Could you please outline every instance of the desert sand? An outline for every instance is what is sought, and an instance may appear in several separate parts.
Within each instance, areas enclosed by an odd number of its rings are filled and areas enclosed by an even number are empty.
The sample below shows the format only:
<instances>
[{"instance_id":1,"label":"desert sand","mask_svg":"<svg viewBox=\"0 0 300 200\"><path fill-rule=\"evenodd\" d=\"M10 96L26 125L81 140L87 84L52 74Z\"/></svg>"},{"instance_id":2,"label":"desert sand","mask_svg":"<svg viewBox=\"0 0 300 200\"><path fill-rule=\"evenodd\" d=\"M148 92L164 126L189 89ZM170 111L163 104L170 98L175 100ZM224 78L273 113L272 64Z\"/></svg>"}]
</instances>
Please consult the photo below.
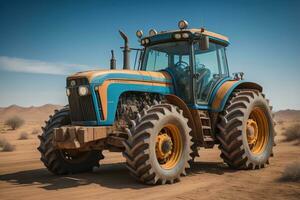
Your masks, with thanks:
<instances>
[{"instance_id":1,"label":"desert sand","mask_svg":"<svg viewBox=\"0 0 300 200\"><path fill-rule=\"evenodd\" d=\"M3 122L0 123L1 129L0 137L4 138L15 146L16 150L12 152L0 152L0 199L29 199L33 200L46 199L118 199L213 199L296 199L300 199L300 183L286 182L280 181L281 174L287 165L300 159L300 147L289 143L280 142L282 138L281 133L284 127L291 125L295 121L281 123L276 128L278 135L276 139L277 145L274 149L274 156L270 160L270 164L265 169L250 171L238 171L229 169L222 161L219 157L219 151L216 145L214 149L207 150L199 149L200 156L192 166L187 177L182 177L181 181L172 185L147 186L137 182L129 175L124 164L124 160L120 153L104 152L105 159L100 162L100 168L95 169L93 172L66 176L57 176L50 173L39 160L40 156L36 148L39 143L36 135L31 134L32 129L40 127L48 111L43 111L39 110L40 116L26 116L25 111L22 116L26 118L26 123L19 129L14 131L10 130L3 126ZM29 133L29 139L25 140L18 140L20 133L25 131Z\"/></svg>"}]
</instances>

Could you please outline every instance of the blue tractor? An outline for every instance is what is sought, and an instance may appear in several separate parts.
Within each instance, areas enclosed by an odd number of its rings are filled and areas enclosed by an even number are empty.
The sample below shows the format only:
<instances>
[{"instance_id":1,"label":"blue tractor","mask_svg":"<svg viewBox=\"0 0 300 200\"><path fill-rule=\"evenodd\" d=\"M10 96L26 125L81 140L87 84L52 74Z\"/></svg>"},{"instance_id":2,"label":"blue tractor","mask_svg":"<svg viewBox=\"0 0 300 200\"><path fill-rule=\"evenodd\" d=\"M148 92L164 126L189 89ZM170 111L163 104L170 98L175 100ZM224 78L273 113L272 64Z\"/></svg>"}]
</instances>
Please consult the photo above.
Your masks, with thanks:
<instances>
[{"instance_id":1,"label":"blue tractor","mask_svg":"<svg viewBox=\"0 0 300 200\"><path fill-rule=\"evenodd\" d=\"M262 91L262 86L256 83L245 81L242 73L237 73L232 77L229 73L226 55L226 48L229 44L228 37L203 29L188 29L188 24L184 19L178 23L179 29L174 31L164 31L158 32L153 29L149 31L149 35L144 37L142 30L136 33L143 48L135 49L129 47L127 35L119 31L125 42L123 49L124 55L123 70L116 70L116 62L112 56L110 70L99 70L79 72L68 77L66 81L66 92L69 104L49 118L40 137L40 145L38 149L41 154L41 160L49 171L59 175L71 173L85 172L99 166L99 161L104 158L102 151L122 152L126 160L126 165L132 175L138 180L147 184L158 184L173 183L179 181L181 176L186 175L186 170L198 154L199 148L212 148L218 144L221 153L221 157L229 167L237 169L257 169L264 168L269 162L269 157L273 155L274 138L275 134L271 108L268 101ZM130 70L129 53L134 50L138 50L140 56L135 62L139 64L136 70Z\"/></svg>"}]
</instances>

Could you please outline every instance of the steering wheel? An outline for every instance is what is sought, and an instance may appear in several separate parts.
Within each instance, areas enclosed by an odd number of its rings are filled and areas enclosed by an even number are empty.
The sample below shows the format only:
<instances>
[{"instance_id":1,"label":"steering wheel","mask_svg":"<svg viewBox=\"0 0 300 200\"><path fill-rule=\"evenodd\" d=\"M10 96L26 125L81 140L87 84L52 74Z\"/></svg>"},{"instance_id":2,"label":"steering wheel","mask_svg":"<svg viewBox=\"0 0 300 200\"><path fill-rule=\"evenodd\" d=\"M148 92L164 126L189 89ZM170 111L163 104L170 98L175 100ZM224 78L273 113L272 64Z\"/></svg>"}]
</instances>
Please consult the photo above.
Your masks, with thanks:
<instances>
[{"instance_id":1,"label":"steering wheel","mask_svg":"<svg viewBox=\"0 0 300 200\"><path fill-rule=\"evenodd\" d=\"M183 71L186 71L189 65L187 62L183 61L179 61L175 64L174 68L175 66L175 69L179 69Z\"/></svg>"}]
</instances>

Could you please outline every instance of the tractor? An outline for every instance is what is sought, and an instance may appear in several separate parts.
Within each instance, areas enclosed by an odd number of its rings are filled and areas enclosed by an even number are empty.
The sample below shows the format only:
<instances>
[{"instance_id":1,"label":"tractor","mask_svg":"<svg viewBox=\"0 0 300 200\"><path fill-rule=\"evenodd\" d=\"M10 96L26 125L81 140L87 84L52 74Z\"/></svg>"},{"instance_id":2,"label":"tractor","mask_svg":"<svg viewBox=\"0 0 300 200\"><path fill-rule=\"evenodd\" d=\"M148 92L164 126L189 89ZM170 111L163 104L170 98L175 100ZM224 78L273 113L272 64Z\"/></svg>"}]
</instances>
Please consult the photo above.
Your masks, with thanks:
<instances>
[{"instance_id":1,"label":"tractor","mask_svg":"<svg viewBox=\"0 0 300 200\"><path fill-rule=\"evenodd\" d=\"M229 41L227 37L202 28L188 29L188 21L182 20L178 23L179 30L159 32L152 28L146 37L140 29L136 32L141 48L130 48L127 35L120 30L121 35L124 40L123 53L123 69L117 70L113 50L109 70L95 70L79 72L67 77L66 82L66 93L68 100L68 105L54 112L42 129L43 133L39 136L40 142L38 149L41 154L41 160L50 172L59 175L70 174L90 171L99 166L99 161L104 158L102 152L106 150L112 152L121 152L125 158L127 167L131 175L139 181L146 184L171 184L179 181L181 177L186 175L190 165L199 154L200 148L212 148L217 144L220 150L220 156L229 167L235 169L248 170L264 168L269 163L269 159L273 154L274 139L275 135L272 108L262 92L263 88L257 83L246 81L242 72L230 75L227 62L226 51ZM137 51L134 70L130 69L130 51Z\"/></svg>"}]
</instances>

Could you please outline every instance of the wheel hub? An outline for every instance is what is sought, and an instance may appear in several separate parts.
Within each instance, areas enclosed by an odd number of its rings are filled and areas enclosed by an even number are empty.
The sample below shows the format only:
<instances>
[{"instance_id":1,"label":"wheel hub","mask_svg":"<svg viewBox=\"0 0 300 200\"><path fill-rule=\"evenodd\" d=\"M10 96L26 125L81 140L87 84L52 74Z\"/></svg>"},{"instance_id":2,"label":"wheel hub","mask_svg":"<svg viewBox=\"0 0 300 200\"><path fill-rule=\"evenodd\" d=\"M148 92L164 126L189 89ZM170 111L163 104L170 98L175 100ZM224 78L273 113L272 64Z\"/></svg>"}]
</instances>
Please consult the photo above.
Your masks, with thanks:
<instances>
[{"instance_id":1,"label":"wheel hub","mask_svg":"<svg viewBox=\"0 0 300 200\"><path fill-rule=\"evenodd\" d=\"M249 144L253 144L257 141L258 135L258 126L256 122L252 119L248 119L247 122L247 127L246 129L248 142Z\"/></svg>"},{"instance_id":2,"label":"wheel hub","mask_svg":"<svg viewBox=\"0 0 300 200\"><path fill-rule=\"evenodd\" d=\"M158 134L156 145L156 152L158 159L163 160L167 158L172 154L173 144L171 137L168 134L164 133L159 135Z\"/></svg>"},{"instance_id":3,"label":"wheel hub","mask_svg":"<svg viewBox=\"0 0 300 200\"><path fill-rule=\"evenodd\" d=\"M268 120L264 111L259 107L255 107L251 112L248 121L247 119L246 131L248 143L250 149L253 154L259 154L263 152L268 142L269 138L269 129Z\"/></svg>"}]
</instances>

